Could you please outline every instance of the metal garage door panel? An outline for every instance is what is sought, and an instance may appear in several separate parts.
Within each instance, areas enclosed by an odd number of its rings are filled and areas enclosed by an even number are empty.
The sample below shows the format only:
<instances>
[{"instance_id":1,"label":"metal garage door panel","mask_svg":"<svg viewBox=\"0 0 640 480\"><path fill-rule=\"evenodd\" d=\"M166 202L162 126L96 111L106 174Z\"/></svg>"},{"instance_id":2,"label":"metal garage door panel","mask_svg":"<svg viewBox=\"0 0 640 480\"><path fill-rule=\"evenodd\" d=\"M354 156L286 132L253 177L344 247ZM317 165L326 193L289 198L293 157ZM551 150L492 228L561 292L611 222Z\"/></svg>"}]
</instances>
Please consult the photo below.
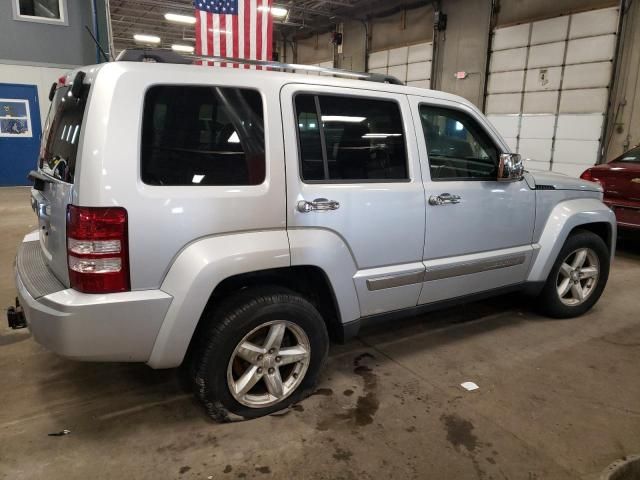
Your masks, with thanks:
<instances>
[{"instance_id":1,"label":"metal garage door panel","mask_svg":"<svg viewBox=\"0 0 640 480\"><path fill-rule=\"evenodd\" d=\"M420 80L408 81L407 84L409 86L421 88L426 88L426 89L430 88L430 81L431 80L428 79L424 80Z\"/></svg>"},{"instance_id":2,"label":"metal garage door panel","mask_svg":"<svg viewBox=\"0 0 640 480\"><path fill-rule=\"evenodd\" d=\"M614 54L616 37L614 34L600 36L583 38L568 41L566 61L567 64L598 62L612 59Z\"/></svg>"},{"instance_id":3,"label":"metal garage door panel","mask_svg":"<svg viewBox=\"0 0 640 480\"><path fill-rule=\"evenodd\" d=\"M530 24L528 23L510 27L500 28L495 30L494 33L492 46L492 50L499 50L511 48L523 47L528 44Z\"/></svg>"},{"instance_id":4,"label":"metal garage door panel","mask_svg":"<svg viewBox=\"0 0 640 480\"><path fill-rule=\"evenodd\" d=\"M535 68L527 71L525 86L525 91L559 90L561 81L562 69L561 67L544 67L542 68Z\"/></svg>"},{"instance_id":5,"label":"metal garage door panel","mask_svg":"<svg viewBox=\"0 0 640 480\"><path fill-rule=\"evenodd\" d=\"M369 69L375 69L387 67L388 53L387 49L379 52L374 52L369 55Z\"/></svg>"},{"instance_id":6,"label":"metal garage door panel","mask_svg":"<svg viewBox=\"0 0 640 480\"><path fill-rule=\"evenodd\" d=\"M567 65L565 68L563 83L563 88L569 89L584 88L607 87L610 83L612 68L612 62L599 62L597 63L591 63L571 65Z\"/></svg>"},{"instance_id":7,"label":"metal garage door panel","mask_svg":"<svg viewBox=\"0 0 640 480\"><path fill-rule=\"evenodd\" d=\"M517 138L509 137L503 137L507 145L510 149L510 152L515 153L517 152L517 146L518 140Z\"/></svg>"},{"instance_id":8,"label":"metal garage door panel","mask_svg":"<svg viewBox=\"0 0 640 480\"><path fill-rule=\"evenodd\" d=\"M489 79L487 91L490 93L498 93L521 92L523 87L524 74L525 74L524 70L519 71L494 73L489 75Z\"/></svg>"},{"instance_id":9,"label":"metal garage door panel","mask_svg":"<svg viewBox=\"0 0 640 480\"><path fill-rule=\"evenodd\" d=\"M531 45L556 42L566 40L568 31L568 16L562 16L532 23Z\"/></svg>"},{"instance_id":10,"label":"metal garage door panel","mask_svg":"<svg viewBox=\"0 0 640 480\"><path fill-rule=\"evenodd\" d=\"M569 37L571 39L581 37L585 37L613 33L617 32L618 18L618 8L609 8L584 12L572 15Z\"/></svg>"},{"instance_id":11,"label":"metal garage door panel","mask_svg":"<svg viewBox=\"0 0 640 480\"><path fill-rule=\"evenodd\" d=\"M383 68L375 68L371 69L371 67L368 71L371 73L383 74L386 75L387 73L387 68L385 67Z\"/></svg>"},{"instance_id":12,"label":"metal garage door panel","mask_svg":"<svg viewBox=\"0 0 640 480\"><path fill-rule=\"evenodd\" d=\"M525 113L555 113L557 107L558 93L557 91L545 91L543 92L529 92L524 94L523 111Z\"/></svg>"},{"instance_id":13,"label":"metal garage door panel","mask_svg":"<svg viewBox=\"0 0 640 480\"><path fill-rule=\"evenodd\" d=\"M521 137L519 144L519 153L525 158L543 162L549 162L551 159L552 139L522 139Z\"/></svg>"},{"instance_id":14,"label":"metal garage door panel","mask_svg":"<svg viewBox=\"0 0 640 480\"><path fill-rule=\"evenodd\" d=\"M521 48L502 50L500 51L492 52L490 62L490 72L495 72L519 70L523 70L526 65L526 58L527 50L526 46Z\"/></svg>"},{"instance_id":15,"label":"metal garage door panel","mask_svg":"<svg viewBox=\"0 0 640 480\"><path fill-rule=\"evenodd\" d=\"M525 159L525 169L529 170L548 171L549 171L551 166L550 162L538 161L529 159Z\"/></svg>"},{"instance_id":16,"label":"metal garage door panel","mask_svg":"<svg viewBox=\"0 0 640 480\"><path fill-rule=\"evenodd\" d=\"M528 66L528 68L558 66L563 64L564 53L566 42L558 42L547 44L534 46L530 47Z\"/></svg>"},{"instance_id":17,"label":"metal garage door panel","mask_svg":"<svg viewBox=\"0 0 640 480\"><path fill-rule=\"evenodd\" d=\"M588 166L583 165L562 163L562 162L557 163L554 161L552 169L555 172L561 173L576 178L580 176Z\"/></svg>"},{"instance_id":18,"label":"metal garage door panel","mask_svg":"<svg viewBox=\"0 0 640 480\"><path fill-rule=\"evenodd\" d=\"M408 57L408 47L401 47L389 50L388 59L388 66L406 65Z\"/></svg>"},{"instance_id":19,"label":"metal garage door panel","mask_svg":"<svg viewBox=\"0 0 640 480\"><path fill-rule=\"evenodd\" d=\"M563 90L561 95L560 108L560 113L588 113L605 112L608 98L608 89L603 88L597 89L587 89Z\"/></svg>"},{"instance_id":20,"label":"metal garage door panel","mask_svg":"<svg viewBox=\"0 0 640 480\"><path fill-rule=\"evenodd\" d=\"M388 69L388 74L397 78L403 82L406 82L407 78L407 64L402 64L404 65L389 66Z\"/></svg>"},{"instance_id":21,"label":"metal garage door panel","mask_svg":"<svg viewBox=\"0 0 640 480\"><path fill-rule=\"evenodd\" d=\"M530 139L551 139L553 136L556 118L555 115L547 115L544 114L540 115L523 115L521 124L520 137Z\"/></svg>"},{"instance_id":22,"label":"metal garage door panel","mask_svg":"<svg viewBox=\"0 0 640 480\"><path fill-rule=\"evenodd\" d=\"M424 61L426 62L412 63L408 64L407 71L407 81L422 80L430 77L431 69L431 61Z\"/></svg>"},{"instance_id":23,"label":"metal garage door panel","mask_svg":"<svg viewBox=\"0 0 640 480\"><path fill-rule=\"evenodd\" d=\"M556 134L556 138L561 139L590 140L599 140L601 135L602 126L604 117L601 113L594 115L559 115L558 120Z\"/></svg>"},{"instance_id":24,"label":"metal garage door panel","mask_svg":"<svg viewBox=\"0 0 640 480\"><path fill-rule=\"evenodd\" d=\"M413 63L432 60L432 43L428 42L409 46L408 49L408 62Z\"/></svg>"},{"instance_id":25,"label":"metal garage door panel","mask_svg":"<svg viewBox=\"0 0 640 480\"><path fill-rule=\"evenodd\" d=\"M507 115L488 115L489 120L499 132L501 136L506 137L514 138L518 136L519 132L520 116L516 114L509 114Z\"/></svg>"},{"instance_id":26,"label":"metal garage door panel","mask_svg":"<svg viewBox=\"0 0 640 480\"><path fill-rule=\"evenodd\" d=\"M486 107L487 113L493 113L497 114L504 113L519 113L522 99L522 94L518 93L512 94L495 94L487 96L487 103Z\"/></svg>"},{"instance_id":27,"label":"metal garage door panel","mask_svg":"<svg viewBox=\"0 0 640 480\"><path fill-rule=\"evenodd\" d=\"M599 145L599 141L566 140L562 139L556 139L553 157L553 162L575 164L586 166L592 165L596 162Z\"/></svg>"}]
</instances>

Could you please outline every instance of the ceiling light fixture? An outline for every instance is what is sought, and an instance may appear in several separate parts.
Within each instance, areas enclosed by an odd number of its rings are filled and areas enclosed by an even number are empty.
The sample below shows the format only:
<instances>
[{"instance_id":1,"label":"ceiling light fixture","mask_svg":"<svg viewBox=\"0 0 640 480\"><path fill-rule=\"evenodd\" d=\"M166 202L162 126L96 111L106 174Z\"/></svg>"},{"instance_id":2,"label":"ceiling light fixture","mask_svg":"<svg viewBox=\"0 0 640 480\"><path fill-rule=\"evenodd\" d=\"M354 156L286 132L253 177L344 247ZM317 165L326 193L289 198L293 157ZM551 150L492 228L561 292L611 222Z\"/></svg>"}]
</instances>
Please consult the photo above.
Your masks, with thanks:
<instances>
[{"instance_id":1,"label":"ceiling light fixture","mask_svg":"<svg viewBox=\"0 0 640 480\"><path fill-rule=\"evenodd\" d=\"M196 23L196 18L192 16L170 13L166 13L164 16L165 20L172 22L187 24L192 25Z\"/></svg>"},{"instance_id":2,"label":"ceiling light fixture","mask_svg":"<svg viewBox=\"0 0 640 480\"><path fill-rule=\"evenodd\" d=\"M283 7L274 6L270 7L266 6L260 6L257 10L264 11L270 11L273 16L278 18L282 18L286 16L288 13L288 9Z\"/></svg>"},{"instance_id":3,"label":"ceiling light fixture","mask_svg":"<svg viewBox=\"0 0 640 480\"><path fill-rule=\"evenodd\" d=\"M134 40L138 42L143 43L157 44L161 42L161 38L157 36L153 35L141 34L134 34L133 36Z\"/></svg>"},{"instance_id":4,"label":"ceiling light fixture","mask_svg":"<svg viewBox=\"0 0 640 480\"><path fill-rule=\"evenodd\" d=\"M194 52L194 48L193 46L177 44L172 44L171 46L172 50L177 52L192 53Z\"/></svg>"}]
</instances>

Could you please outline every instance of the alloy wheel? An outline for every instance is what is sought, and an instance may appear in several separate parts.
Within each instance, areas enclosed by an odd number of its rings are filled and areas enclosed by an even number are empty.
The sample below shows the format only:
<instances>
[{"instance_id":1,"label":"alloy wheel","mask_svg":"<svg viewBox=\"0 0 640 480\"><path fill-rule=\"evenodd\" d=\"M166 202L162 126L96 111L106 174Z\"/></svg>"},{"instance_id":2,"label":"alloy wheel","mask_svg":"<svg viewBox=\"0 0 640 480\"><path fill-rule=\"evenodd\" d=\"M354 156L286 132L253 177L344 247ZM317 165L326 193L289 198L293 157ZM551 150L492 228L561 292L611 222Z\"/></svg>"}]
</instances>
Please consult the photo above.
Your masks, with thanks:
<instances>
[{"instance_id":1,"label":"alloy wheel","mask_svg":"<svg viewBox=\"0 0 640 480\"><path fill-rule=\"evenodd\" d=\"M251 331L238 343L231 356L227 370L227 383L232 396L240 403L251 408L265 408L278 403L295 391L302 381L308 368L310 360L310 343L307 335L297 324L282 320L265 322Z\"/></svg>"},{"instance_id":2,"label":"alloy wheel","mask_svg":"<svg viewBox=\"0 0 640 480\"><path fill-rule=\"evenodd\" d=\"M570 253L564 260L559 269L556 284L557 293L562 303L569 306L578 306L585 302L594 290L598 283L600 268L599 260L595 252L589 248L580 248Z\"/></svg>"}]
</instances>

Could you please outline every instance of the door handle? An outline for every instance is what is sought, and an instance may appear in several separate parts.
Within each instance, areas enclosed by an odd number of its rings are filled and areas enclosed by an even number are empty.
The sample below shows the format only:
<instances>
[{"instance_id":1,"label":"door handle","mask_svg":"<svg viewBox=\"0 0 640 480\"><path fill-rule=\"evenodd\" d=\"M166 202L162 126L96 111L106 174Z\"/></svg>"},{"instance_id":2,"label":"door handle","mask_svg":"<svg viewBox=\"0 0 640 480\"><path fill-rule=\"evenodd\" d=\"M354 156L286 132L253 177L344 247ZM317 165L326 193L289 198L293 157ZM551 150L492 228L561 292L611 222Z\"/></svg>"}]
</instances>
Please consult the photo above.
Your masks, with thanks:
<instances>
[{"instance_id":1,"label":"door handle","mask_svg":"<svg viewBox=\"0 0 640 480\"><path fill-rule=\"evenodd\" d=\"M460 203L462 197L458 195L453 195L449 193L443 193L439 195L431 195L429 198L429 204L435 206L454 204Z\"/></svg>"},{"instance_id":2,"label":"door handle","mask_svg":"<svg viewBox=\"0 0 640 480\"><path fill-rule=\"evenodd\" d=\"M297 203L297 209L302 213L308 213L312 211L327 211L336 210L340 207L340 203L333 200L329 200L325 198L318 198L311 202L303 200L301 200Z\"/></svg>"}]
</instances>

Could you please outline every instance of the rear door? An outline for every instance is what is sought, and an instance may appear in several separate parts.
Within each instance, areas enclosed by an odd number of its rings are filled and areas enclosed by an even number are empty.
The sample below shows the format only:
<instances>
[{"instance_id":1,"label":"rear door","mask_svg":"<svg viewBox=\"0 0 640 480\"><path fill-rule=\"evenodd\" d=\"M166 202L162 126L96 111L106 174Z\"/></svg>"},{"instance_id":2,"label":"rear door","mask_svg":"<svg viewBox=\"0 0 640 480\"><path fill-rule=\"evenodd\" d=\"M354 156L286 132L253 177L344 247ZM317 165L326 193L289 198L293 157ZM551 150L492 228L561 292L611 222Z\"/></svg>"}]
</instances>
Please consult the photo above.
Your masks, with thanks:
<instances>
[{"instance_id":1,"label":"rear door","mask_svg":"<svg viewBox=\"0 0 640 480\"><path fill-rule=\"evenodd\" d=\"M80 134L90 86L85 85L79 99L70 95L70 87L59 87L52 102L42 138L39 161L39 171L45 179L43 190L32 189L32 204L38 216L41 247L47 263L58 279L65 285L69 285L67 264L66 241L66 217L67 205L71 203L74 184Z\"/></svg>"},{"instance_id":2,"label":"rear door","mask_svg":"<svg viewBox=\"0 0 640 480\"><path fill-rule=\"evenodd\" d=\"M424 239L425 199L412 121L406 96L390 93L311 85L289 85L282 89L281 98L285 138L287 189L287 225L293 252L298 252L297 245L300 232L317 232L316 239L325 238L328 231L337 246L336 256L347 248L357 268L352 278L339 280L355 282L361 315L365 316L417 305L423 271L422 254ZM302 249L304 259L292 254L294 264L314 263L314 249ZM346 265L342 274L352 276Z\"/></svg>"}]
</instances>

